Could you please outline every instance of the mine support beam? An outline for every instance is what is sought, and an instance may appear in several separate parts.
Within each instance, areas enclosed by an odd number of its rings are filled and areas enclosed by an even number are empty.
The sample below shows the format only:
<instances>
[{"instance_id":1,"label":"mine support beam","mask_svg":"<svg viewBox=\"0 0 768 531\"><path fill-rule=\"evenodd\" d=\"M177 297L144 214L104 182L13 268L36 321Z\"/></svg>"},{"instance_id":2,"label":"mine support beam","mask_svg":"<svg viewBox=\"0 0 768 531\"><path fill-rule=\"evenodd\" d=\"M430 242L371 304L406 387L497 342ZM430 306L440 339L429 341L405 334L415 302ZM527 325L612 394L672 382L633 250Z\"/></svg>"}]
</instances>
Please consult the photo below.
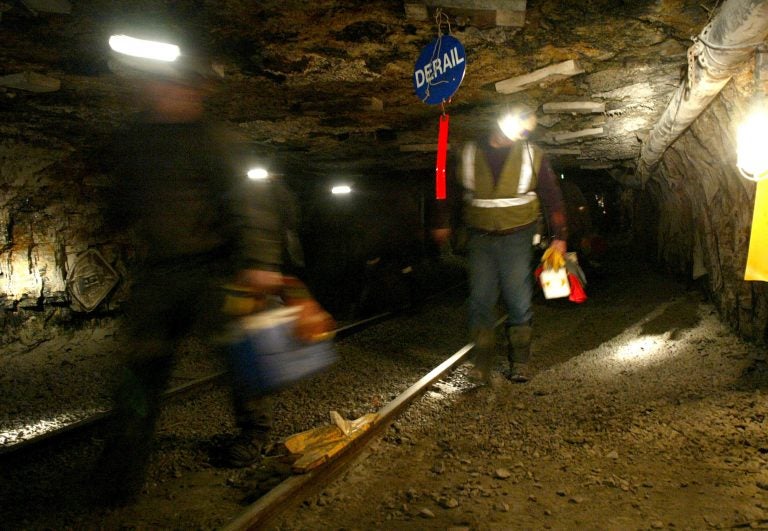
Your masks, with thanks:
<instances>
[{"instance_id":1,"label":"mine support beam","mask_svg":"<svg viewBox=\"0 0 768 531\"><path fill-rule=\"evenodd\" d=\"M454 16L468 19L472 25L479 27L522 27L525 22L526 0L421 0L417 1L406 1L404 5L407 20L429 20L438 7Z\"/></svg>"},{"instance_id":2,"label":"mine support beam","mask_svg":"<svg viewBox=\"0 0 768 531\"><path fill-rule=\"evenodd\" d=\"M688 49L689 65L688 76L677 88L667 107L643 144L636 172L641 184L645 184L666 150L693 122L706 108L736 72L753 56L756 46L764 41L768 33L768 0L727 0L713 20L704 28L695 43Z\"/></svg>"}]
</instances>

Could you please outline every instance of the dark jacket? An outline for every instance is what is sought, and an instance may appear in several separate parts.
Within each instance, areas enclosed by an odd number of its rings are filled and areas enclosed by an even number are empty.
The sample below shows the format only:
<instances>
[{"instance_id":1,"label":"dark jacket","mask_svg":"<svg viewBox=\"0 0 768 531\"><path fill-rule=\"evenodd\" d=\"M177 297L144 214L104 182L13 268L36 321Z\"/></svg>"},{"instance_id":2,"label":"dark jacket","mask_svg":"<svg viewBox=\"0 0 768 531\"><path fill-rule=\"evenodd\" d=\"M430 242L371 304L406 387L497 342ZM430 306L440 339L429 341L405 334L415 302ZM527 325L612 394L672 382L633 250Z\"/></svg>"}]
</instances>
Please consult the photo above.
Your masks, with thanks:
<instances>
[{"instance_id":1,"label":"dark jacket","mask_svg":"<svg viewBox=\"0 0 768 531\"><path fill-rule=\"evenodd\" d=\"M278 270L283 262L283 238L280 205L275 199L269 184L247 180L245 173L246 169L224 130L204 123L167 124L139 122L129 127L119 135L111 150L111 159L116 182L112 197L110 217L115 227L132 230L141 256L148 264L189 260L198 257L209 257L230 264L232 270L247 268Z\"/></svg>"}]
</instances>

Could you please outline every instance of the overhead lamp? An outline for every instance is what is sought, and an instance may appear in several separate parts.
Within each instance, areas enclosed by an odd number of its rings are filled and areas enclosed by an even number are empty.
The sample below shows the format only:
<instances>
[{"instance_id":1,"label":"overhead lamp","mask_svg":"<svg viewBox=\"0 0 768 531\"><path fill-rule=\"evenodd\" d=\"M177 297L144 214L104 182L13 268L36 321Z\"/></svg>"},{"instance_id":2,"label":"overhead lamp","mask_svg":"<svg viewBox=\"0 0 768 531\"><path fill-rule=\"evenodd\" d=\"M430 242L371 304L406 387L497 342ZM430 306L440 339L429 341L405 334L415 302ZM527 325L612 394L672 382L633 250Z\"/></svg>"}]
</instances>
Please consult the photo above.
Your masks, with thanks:
<instances>
[{"instance_id":1,"label":"overhead lamp","mask_svg":"<svg viewBox=\"0 0 768 531\"><path fill-rule=\"evenodd\" d=\"M257 168L252 168L248 170L247 175L249 179L256 181L262 181L268 179L270 173L265 169L261 167L255 167Z\"/></svg>"},{"instance_id":2,"label":"overhead lamp","mask_svg":"<svg viewBox=\"0 0 768 531\"><path fill-rule=\"evenodd\" d=\"M762 83L762 69L764 64L766 48L758 48L755 52L754 79L754 90L747 117L737 130L737 166L740 173L744 178L754 181L759 181L768 177L768 152L765 148L765 136L768 132L768 111L765 94Z\"/></svg>"},{"instance_id":3,"label":"overhead lamp","mask_svg":"<svg viewBox=\"0 0 768 531\"><path fill-rule=\"evenodd\" d=\"M109 44L112 50L118 53L140 58L169 62L175 61L181 54L180 49L177 45L156 41L145 40L125 35L112 35L109 39Z\"/></svg>"},{"instance_id":4,"label":"overhead lamp","mask_svg":"<svg viewBox=\"0 0 768 531\"><path fill-rule=\"evenodd\" d=\"M348 185L336 185L331 188L331 193L334 195L345 195L350 194L352 190L350 186Z\"/></svg>"}]
</instances>

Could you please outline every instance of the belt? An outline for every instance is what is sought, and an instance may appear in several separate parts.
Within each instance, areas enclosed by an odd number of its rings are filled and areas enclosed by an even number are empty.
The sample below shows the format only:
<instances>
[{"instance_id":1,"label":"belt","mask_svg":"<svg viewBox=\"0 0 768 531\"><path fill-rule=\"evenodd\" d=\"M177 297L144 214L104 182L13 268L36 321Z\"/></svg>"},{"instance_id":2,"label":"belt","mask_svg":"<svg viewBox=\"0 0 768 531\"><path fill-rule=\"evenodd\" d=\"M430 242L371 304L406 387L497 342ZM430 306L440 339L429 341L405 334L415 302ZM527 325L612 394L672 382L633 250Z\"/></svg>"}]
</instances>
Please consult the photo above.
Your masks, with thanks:
<instances>
[{"instance_id":1,"label":"belt","mask_svg":"<svg viewBox=\"0 0 768 531\"><path fill-rule=\"evenodd\" d=\"M534 224L528 224L520 226L506 229L495 230L491 231L472 227L470 230L476 233L481 235L494 236L504 236L516 233L531 227Z\"/></svg>"}]
</instances>

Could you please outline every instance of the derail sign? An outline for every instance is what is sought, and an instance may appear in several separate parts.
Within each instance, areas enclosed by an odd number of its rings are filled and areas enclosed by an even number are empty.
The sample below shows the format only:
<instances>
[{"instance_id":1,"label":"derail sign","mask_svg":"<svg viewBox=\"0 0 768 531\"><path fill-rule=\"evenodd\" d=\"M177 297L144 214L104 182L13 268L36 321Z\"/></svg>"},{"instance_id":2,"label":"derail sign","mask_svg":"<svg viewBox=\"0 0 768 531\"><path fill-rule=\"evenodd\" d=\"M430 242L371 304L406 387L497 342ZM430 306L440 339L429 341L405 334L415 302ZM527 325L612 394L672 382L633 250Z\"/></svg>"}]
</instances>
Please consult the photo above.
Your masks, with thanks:
<instances>
[{"instance_id":1,"label":"derail sign","mask_svg":"<svg viewBox=\"0 0 768 531\"><path fill-rule=\"evenodd\" d=\"M462 44L455 38L449 35L442 35L423 48L415 64L413 80L416 94L425 104L439 104L449 100L458 89L464 77L466 64L466 56Z\"/></svg>"}]
</instances>

